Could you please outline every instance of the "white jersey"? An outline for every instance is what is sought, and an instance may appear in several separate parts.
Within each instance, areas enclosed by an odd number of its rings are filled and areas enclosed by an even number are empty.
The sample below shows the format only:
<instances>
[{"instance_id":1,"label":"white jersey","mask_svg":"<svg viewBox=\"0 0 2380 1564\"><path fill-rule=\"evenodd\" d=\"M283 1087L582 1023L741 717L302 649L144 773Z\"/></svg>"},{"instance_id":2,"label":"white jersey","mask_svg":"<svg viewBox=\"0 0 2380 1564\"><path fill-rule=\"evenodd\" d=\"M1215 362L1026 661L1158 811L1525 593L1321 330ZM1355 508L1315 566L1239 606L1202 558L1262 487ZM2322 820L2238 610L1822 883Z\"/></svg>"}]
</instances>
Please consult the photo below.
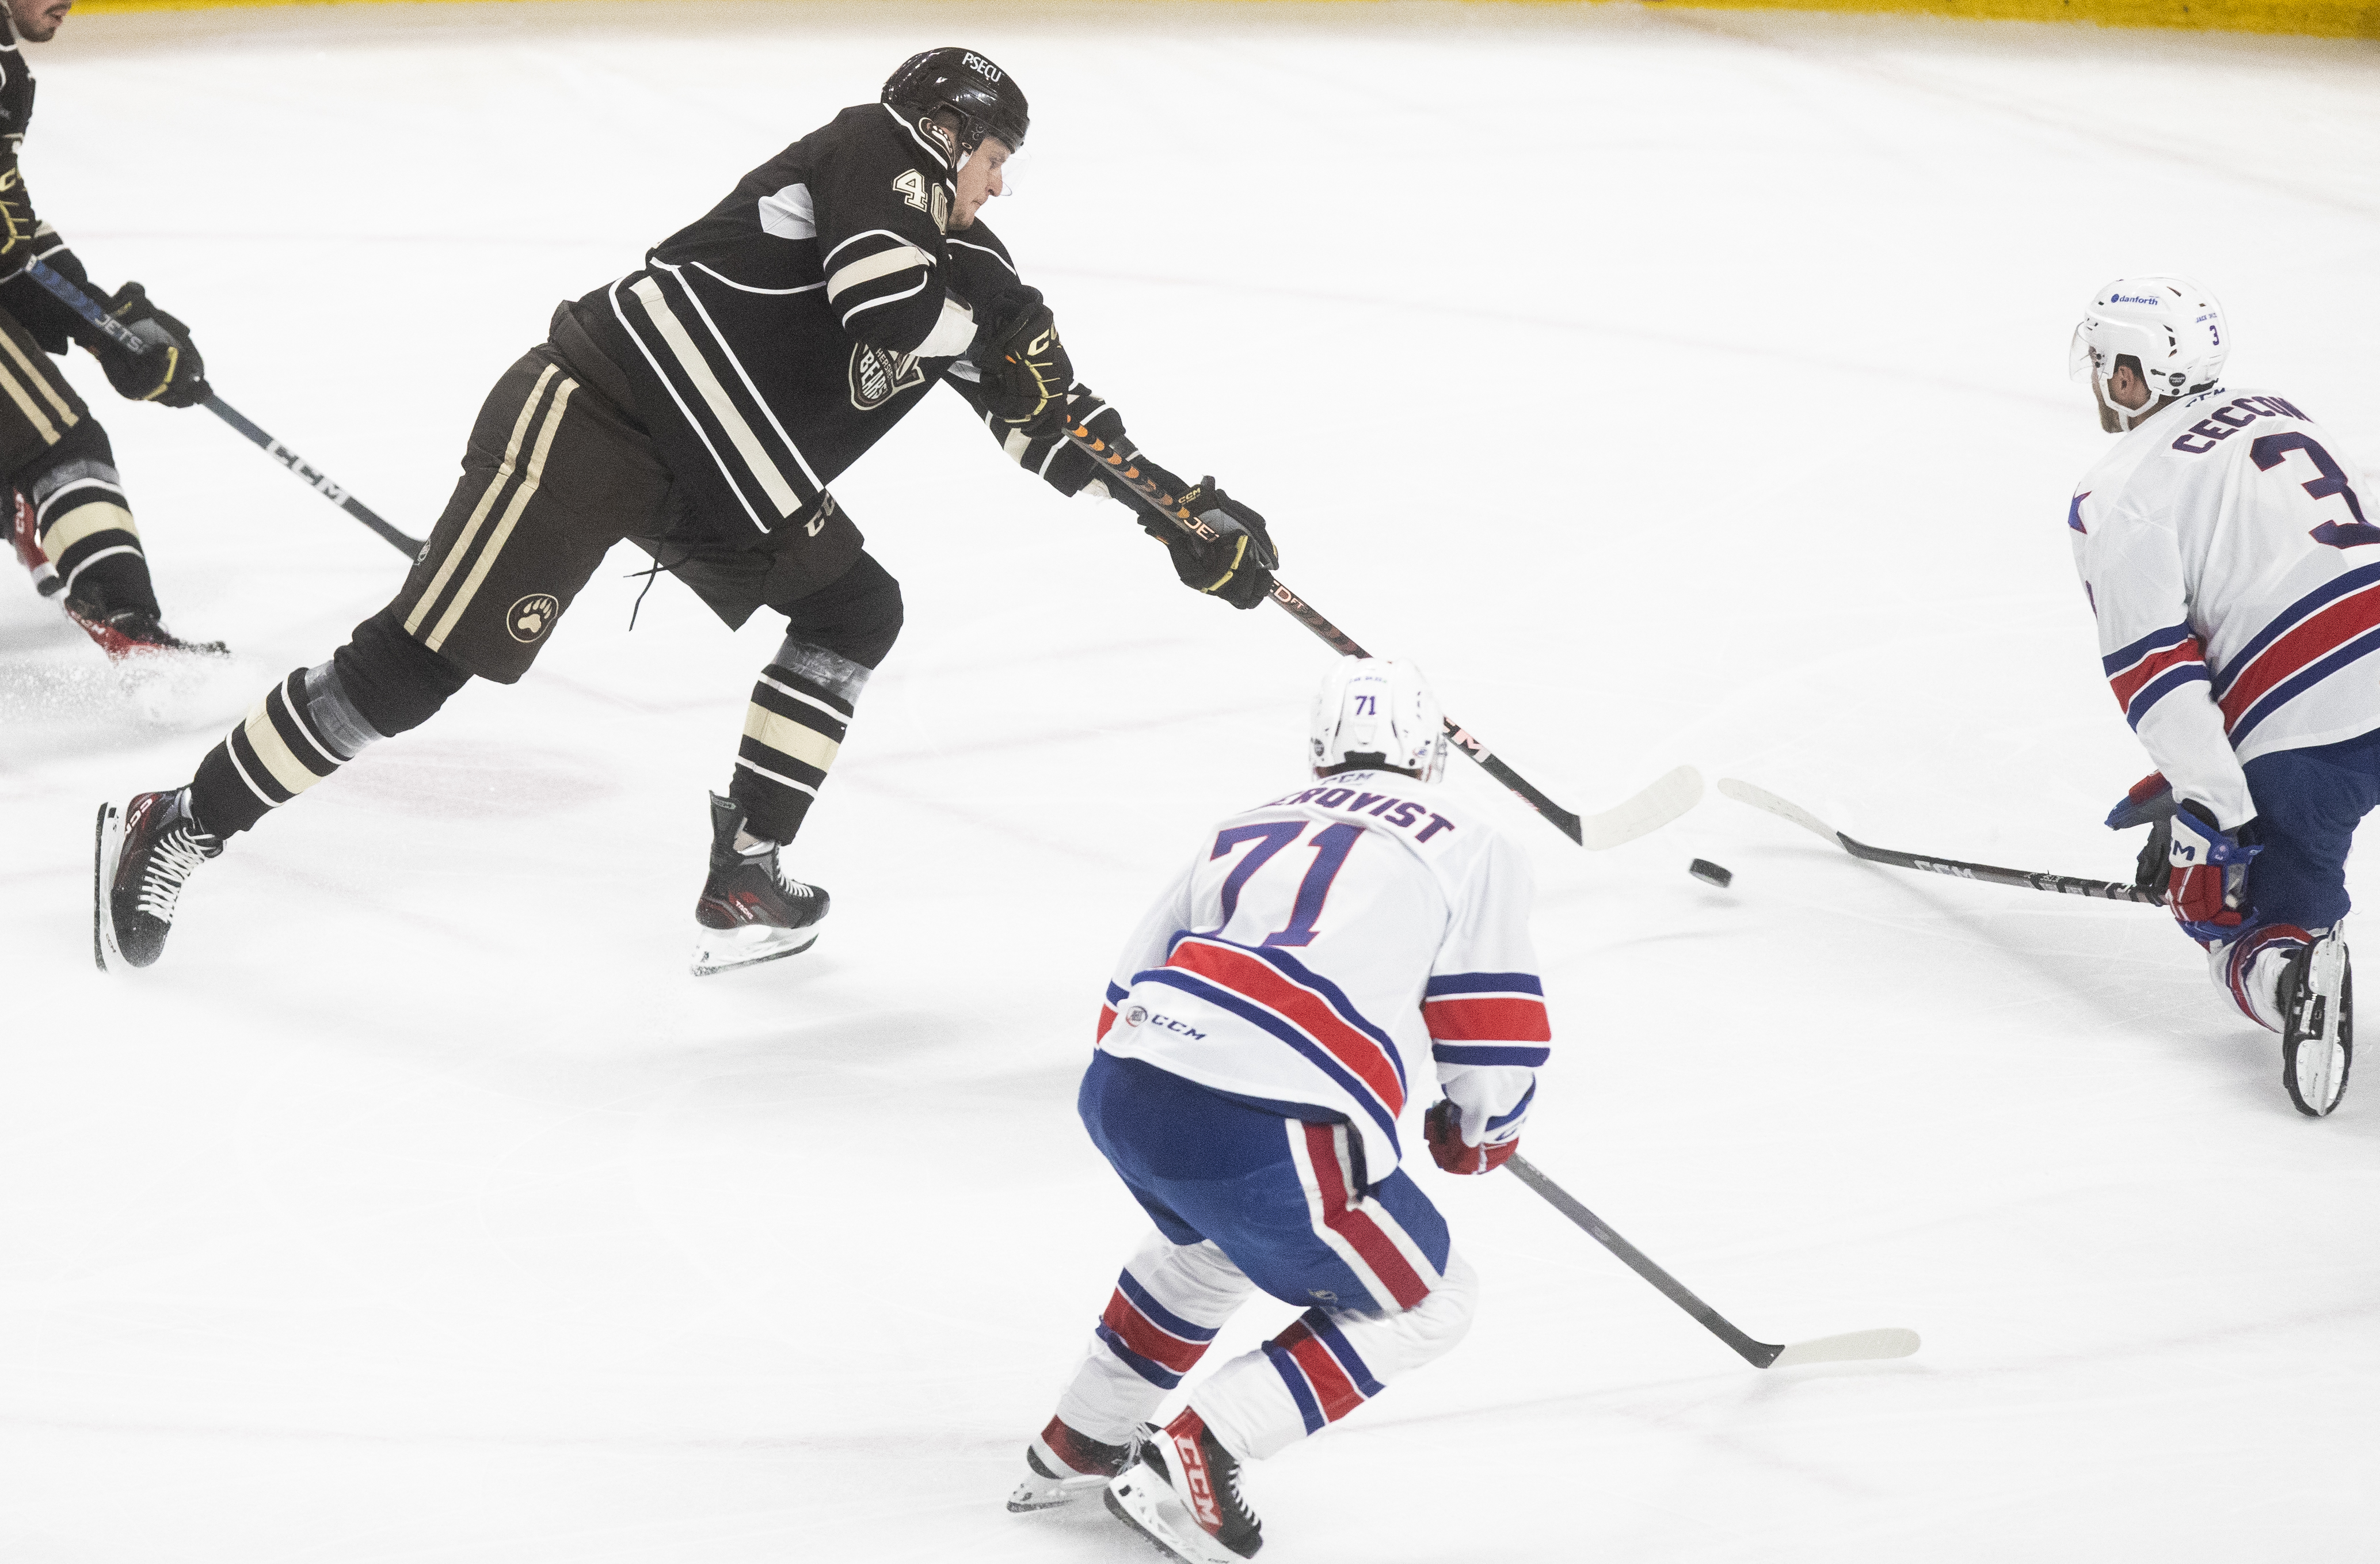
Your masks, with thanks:
<instances>
[{"instance_id":1,"label":"white jersey","mask_svg":"<svg viewBox=\"0 0 2380 1564\"><path fill-rule=\"evenodd\" d=\"M2076 561L2097 619L2104 670L2130 722L2178 796L2205 804L2228 830L2255 815L2241 767L2261 754L2340 742L2380 727L2380 536L2331 437L2279 395L2215 389L2186 398L2143 421L2080 481L2067 517Z\"/></svg>"},{"instance_id":2,"label":"white jersey","mask_svg":"<svg viewBox=\"0 0 2380 1564\"><path fill-rule=\"evenodd\" d=\"M1293 1117L1343 1117L1362 1137L1368 1181L1382 1179L1400 1160L1396 1123L1412 1090L1413 1066L1427 1059L1463 1113L1466 1139L1504 1131L1526 1109L1551 1037L1527 925L1532 883L1524 859L1487 821L1437 787L1392 772L1342 772L1275 802L1226 818L1184 874L1141 921L1115 970L1099 1019L1099 1048Z\"/></svg>"}]
</instances>

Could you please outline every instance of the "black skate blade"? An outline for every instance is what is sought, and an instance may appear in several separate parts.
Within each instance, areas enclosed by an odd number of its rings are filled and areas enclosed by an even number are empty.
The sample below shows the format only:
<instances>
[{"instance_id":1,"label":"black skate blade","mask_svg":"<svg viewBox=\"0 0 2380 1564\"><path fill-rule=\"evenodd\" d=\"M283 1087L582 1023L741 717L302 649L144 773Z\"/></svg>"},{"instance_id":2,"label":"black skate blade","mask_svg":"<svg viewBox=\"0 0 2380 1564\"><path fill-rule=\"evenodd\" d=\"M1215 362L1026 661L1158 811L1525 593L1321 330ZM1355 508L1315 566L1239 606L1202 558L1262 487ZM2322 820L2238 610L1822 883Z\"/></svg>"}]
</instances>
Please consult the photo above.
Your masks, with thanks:
<instances>
[{"instance_id":1,"label":"black skate blade","mask_svg":"<svg viewBox=\"0 0 2380 1564\"><path fill-rule=\"evenodd\" d=\"M111 803L103 803L99 807L95 828L93 880L92 952L95 964L102 973L111 970L110 955L118 968L125 964L116 945L109 914L111 903L109 887L121 855L123 830L121 812Z\"/></svg>"}]
</instances>

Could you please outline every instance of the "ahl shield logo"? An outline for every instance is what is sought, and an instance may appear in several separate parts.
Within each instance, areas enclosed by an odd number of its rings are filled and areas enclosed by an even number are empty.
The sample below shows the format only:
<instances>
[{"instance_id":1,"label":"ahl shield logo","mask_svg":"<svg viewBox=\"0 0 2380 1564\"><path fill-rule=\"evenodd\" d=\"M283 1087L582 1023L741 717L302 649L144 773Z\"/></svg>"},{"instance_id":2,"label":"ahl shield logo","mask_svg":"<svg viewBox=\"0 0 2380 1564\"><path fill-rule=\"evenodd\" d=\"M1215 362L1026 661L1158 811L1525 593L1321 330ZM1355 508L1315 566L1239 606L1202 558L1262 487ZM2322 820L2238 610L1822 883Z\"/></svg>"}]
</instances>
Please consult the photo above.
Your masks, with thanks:
<instances>
[{"instance_id":1,"label":"ahl shield logo","mask_svg":"<svg viewBox=\"0 0 2380 1564\"><path fill-rule=\"evenodd\" d=\"M552 594L534 593L519 598L507 612L507 628L513 638L524 644L538 640L560 614L560 603Z\"/></svg>"},{"instance_id":2,"label":"ahl shield logo","mask_svg":"<svg viewBox=\"0 0 2380 1564\"><path fill-rule=\"evenodd\" d=\"M892 354L864 344L855 344L849 365L850 401L856 410L867 412L880 408L899 393L923 384L925 378L914 354Z\"/></svg>"}]
</instances>

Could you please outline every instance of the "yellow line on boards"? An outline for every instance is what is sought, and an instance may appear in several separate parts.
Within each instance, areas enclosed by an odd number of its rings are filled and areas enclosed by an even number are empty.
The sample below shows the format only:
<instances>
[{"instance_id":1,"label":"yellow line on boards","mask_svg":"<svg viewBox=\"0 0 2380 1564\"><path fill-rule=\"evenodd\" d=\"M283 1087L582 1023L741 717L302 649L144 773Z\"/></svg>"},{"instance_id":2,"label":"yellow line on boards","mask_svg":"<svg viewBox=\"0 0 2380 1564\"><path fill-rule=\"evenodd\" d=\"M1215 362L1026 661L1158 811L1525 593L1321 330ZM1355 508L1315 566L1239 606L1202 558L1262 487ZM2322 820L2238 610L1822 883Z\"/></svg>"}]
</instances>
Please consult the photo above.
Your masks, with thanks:
<instances>
[{"instance_id":1,"label":"yellow line on boards","mask_svg":"<svg viewBox=\"0 0 2380 1564\"><path fill-rule=\"evenodd\" d=\"M1743 10L1798 10L1866 14L1915 14L1973 19L2085 22L2102 26L2199 30L2380 40L2380 0L1693 0L1695 6ZM403 0L78 0L76 11L88 13L242 8L268 6L407 3ZM1590 4L1599 0L1493 0L1501 4ZM514 0L472 0L476 3L517 3Z\"/></svg>"}]
</instances>

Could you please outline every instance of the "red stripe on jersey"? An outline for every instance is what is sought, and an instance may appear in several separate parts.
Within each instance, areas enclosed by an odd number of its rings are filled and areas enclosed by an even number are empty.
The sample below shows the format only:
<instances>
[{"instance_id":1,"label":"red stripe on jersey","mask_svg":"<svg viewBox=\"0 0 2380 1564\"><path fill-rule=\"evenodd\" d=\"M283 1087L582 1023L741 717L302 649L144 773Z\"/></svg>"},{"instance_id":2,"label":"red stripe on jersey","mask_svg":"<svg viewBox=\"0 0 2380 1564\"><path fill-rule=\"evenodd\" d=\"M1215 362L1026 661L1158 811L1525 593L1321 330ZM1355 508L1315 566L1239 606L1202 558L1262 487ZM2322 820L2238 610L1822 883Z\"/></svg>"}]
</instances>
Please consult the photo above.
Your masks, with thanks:
<instances>
[{"instance_id":1,"label":"red stripe on jersey","mask_svg":"<svg viewBox=\"0 0 2380 1564\"><path fill-rule=\"evenodd\" d=\"M1186 1373L1198 1363L1208 1344L1184 1340L1154 1324L1120 1289L1113 1292L1101 1319L1132 1351L1178 1374Z\"/></svg>"},{"instance_id":2,"label":"red stripe on jersey","mask_svg":"<svg viewBox=\"0 0 2380 1564\"><path fill-rule=\"evenodd\" d=\"M1268 1008L1291 1022L1357 1077L1394 1115L1402 1109L1405 1095L1394 1063L1378 1043L1341 1017L1322 997L1295 984L1262 959L1224 947L1193 940L1180 943L1166 964L1192 973Z\"/></svg>"},{"instance_id":3,"label":"red stripe on jersey","mask_svg":"<svg viewBox=\"0 0 2380 1564\"><path fill-rule=\"evenodd\" d=\"M1306 1379L1327 1421L1337 1422L1364 1402L1364 1399L1342 1366L1302 1319L1280 1334L1274 1342L1291 1354Z\"/></svg>"},{"instance_id":4,"label":"red stripe on jersey","mask_svg":"<svg viewBox=\"0 0 2380 1564\"><path fill-rule=\"evenodd\" d=\"M1524 996L1461 996L1427 1000L1423 1006L1425 1022L1432 1039L1439 1041L1501 1041L1550 1043L1548 1016L1542 1000Z\"/></svg>"},{"instance_id":5,"label":"red stripe on jersey","mask_svg":"<svg viewBox=\"0 0 2380 1564\"><path fill-rule=\"evenodd\" d=\"M2204 663L2200 643L2195 637L2186 637L2179 644L2147 656L2124 672L2110 678L2109 683L2120 708L2129 712L2132 699L2157 676L2177 666Z\"/></svg>"},{"instance_id":6,"label":"red stripe on jersey","mask_svg":"<svg viewBox=\"0 0 2380 1564\"><path fill-rule=\"evenodd\" d=\"M2330 604L2268 645L2250 665L2234 675L2218 703L2228 727L2275 686L2363 633L2380 625L2380 585L2374 585Z\"/></svg>"},{"instance_id":7,"label":"red stripe on jersey","mask_svg":"<svg viewBox=\"0 0 2380 1564\"><path fill-rule=\"evenodd\" d=\"M1429 1287L1369 1213L1349 1206L1349 1177L1340 1159L1332 1123L1307 1123L1302 1126L1320 1188L1325 1225L1351 1246L1390 1291L1399 1307L1417 1306L1428 1294Z\"/></svg>"},{"instance_id":8,"label":"red stripe on jersey","mask_svg":"<svg viewBox=\"0 0 2380 1564\"><path fill-rule=\"evenodd\" d=\"M1102 1040L1113 1024L1117 1018L1117 1012L1111 1004L1103 1003L1098 1022L1095 1041Z\"/></svg>"}]
</instances>

